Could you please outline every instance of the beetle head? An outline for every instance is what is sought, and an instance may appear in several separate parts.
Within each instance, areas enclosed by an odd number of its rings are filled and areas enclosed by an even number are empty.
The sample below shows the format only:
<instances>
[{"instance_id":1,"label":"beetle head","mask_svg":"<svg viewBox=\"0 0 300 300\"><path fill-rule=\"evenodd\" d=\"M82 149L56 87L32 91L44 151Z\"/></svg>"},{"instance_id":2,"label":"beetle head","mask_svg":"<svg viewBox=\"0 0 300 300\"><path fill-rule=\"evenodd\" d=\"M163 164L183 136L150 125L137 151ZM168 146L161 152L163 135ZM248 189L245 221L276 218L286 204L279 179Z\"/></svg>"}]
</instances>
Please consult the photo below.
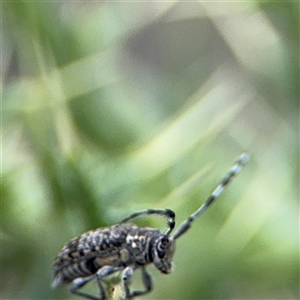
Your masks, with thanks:
<instances>
[{"instance_id":1,"label":"beetle head","mask_svg":"<svg viewBox=\"0 0 300 300\"><path fill-rule=\"evenodd\" d=\"M171 236L171 238L165 235L161 235L160 237L156 239L154 244L152 248L152 252L153 262L156 268L162 272L162 273L166 273L166 274L171 272L172 263L172 259L174 254L175 247L173 238Z\"/></svg>"}]
</instances>

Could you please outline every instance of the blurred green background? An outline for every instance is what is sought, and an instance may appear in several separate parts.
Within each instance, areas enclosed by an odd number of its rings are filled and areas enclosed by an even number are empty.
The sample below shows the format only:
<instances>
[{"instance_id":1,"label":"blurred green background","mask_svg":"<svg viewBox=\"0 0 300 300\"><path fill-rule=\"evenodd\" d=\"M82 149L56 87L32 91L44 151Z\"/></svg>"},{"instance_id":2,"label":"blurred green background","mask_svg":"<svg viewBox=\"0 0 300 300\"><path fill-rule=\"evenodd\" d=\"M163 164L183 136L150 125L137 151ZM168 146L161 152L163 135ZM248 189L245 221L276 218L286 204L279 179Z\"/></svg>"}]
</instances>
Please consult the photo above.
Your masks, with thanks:
<instances>
[{"instance_id":1,"label":"blurred green background","mask_svg":"<svg viewBox=\"0 0 300 300\"><path fill-rule=\"evenodd\" d=\"M177 225L199 207L242 151L251 153L251 161L213 207L195 223L192 229L178 241L174 262L174 272L166 277L150 265L154 280L154 290L142 299L299 299L299 214L298 199L299 145L298 141L299 85L299 3L271 2L210 3L182 2L41 2L2 2L2 131L1 206L1 299L80 299L68 293L67 287L51 290L53 260L64 244L72 238L89 229L113 224L132 213L145 208L171 208L177 212ZM164 229L166 224L156 217L142 219L143 224Z\"/></svg>"}]
</instances>

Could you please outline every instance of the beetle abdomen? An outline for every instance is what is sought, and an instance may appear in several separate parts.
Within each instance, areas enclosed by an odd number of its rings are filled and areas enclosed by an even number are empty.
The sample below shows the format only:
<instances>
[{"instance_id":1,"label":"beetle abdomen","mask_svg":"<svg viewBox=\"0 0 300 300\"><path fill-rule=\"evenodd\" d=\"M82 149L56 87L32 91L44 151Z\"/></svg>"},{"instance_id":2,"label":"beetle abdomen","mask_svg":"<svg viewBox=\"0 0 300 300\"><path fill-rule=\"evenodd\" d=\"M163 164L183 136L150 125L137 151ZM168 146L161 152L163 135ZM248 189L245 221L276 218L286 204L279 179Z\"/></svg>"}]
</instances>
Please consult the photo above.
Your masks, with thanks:
<instances>
[{"instance_id":1,"label":"beetle abdomen","mask_svg":"<svg viewBox=\"0 0 300 300\"><path fill-rule=\"evenodd\" d=\"M68 283L79 277L85 277L94 274L101 267L107 265L116 266L124 264L124 260L129 259L128 255L126 256L122 250L126 241L126 237L129 224L123 224L110 227L111 228L101 228L87 232L72 240L64 246L56 258L54 264L54 278L53 287L64 283Z\"/></svg>"}]
</instances>

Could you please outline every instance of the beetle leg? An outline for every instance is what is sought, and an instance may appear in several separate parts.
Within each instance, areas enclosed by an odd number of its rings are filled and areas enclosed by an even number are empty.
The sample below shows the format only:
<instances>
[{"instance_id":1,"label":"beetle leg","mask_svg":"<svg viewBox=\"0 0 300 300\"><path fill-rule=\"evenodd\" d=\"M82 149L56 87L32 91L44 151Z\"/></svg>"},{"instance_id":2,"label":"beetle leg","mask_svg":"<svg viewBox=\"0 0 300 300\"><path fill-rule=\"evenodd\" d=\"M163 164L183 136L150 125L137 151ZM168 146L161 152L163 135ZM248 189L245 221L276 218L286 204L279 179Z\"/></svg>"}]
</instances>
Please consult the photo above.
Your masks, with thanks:
<instances>
[{"instance_id":1,"label":"beetle leg","mask_svg":"<svg viewBox=\"0 0 300 300\"><path fill-rule=\"evenodd\" d=\"M122 267L118 267L104 266L97 271L97 273L87 277L78 278L72 281L72 285L70 287L70 292L77 295L87 299L96 300L103 300L107 299L104 288L101 281L103 278L123 269ZM96 278L99 290L100 298L98 298L89 294L83 292L77 291L87 283Z\"/></svg>"},{"instance_id":2,"label":"beetle leg","mask_svg":"<svg viewBox=\"0 0 300 300\"><path fill-rule=\"evenodd\" d=\"M125 300L130 299L130 291L129 286L131 283L132 276L134 271L132 267L126 267L124 271L123 272L122 280L123 280L125 296Z\"/></svg>"},{"instance_id":3,"label":"beetle leg","mask_svg":"<svg viewBox=\"0 0 300 300\"><path fill-rule=\"evenodd\" d=\"M96 278L97 275L94 275L86 277L78 278L77 278L74 280L73 280L69 290L70 290L71 293L75 294L87 299L95 300L99 300L99 299L93 296L83 292L78 291L78 289L79 289L92 280Z\"/></svg>"},{"instance_id":4,"label":"beetle leg","mask_svg":"<svg viewBox=\"0 0 300 300\"><path fill-rule=\"evenodd\" d=\"M101 279L114 273L119 271L123 269L123 267L116 267L108 266L104 266L98 270L96 274L97 274L97 282L99 289L100 294L100 298L99 300L105 299L106 298L106 294L105 294L103 286L101 282Z\"/></svg>"},{"instance_id":5,"label":"beetle leg","mask_svg":"<svg viewBox=\"0 0 300 300\"><path fill-rule=\"evenodd\" d=\"M141 267L142 277L142 281L144 285L145 289L145 290L140 291L136 291L130 292L130 288L129 287L133 273L134 269L132 267L128 267L124 270L123 275L123 282L124 286L125 298L127 300L131 299L137 296L140 296L146 294L151 291L152 287L152 279L150 274L146 271L145 267Z\"/></svg>"}]
</instances>

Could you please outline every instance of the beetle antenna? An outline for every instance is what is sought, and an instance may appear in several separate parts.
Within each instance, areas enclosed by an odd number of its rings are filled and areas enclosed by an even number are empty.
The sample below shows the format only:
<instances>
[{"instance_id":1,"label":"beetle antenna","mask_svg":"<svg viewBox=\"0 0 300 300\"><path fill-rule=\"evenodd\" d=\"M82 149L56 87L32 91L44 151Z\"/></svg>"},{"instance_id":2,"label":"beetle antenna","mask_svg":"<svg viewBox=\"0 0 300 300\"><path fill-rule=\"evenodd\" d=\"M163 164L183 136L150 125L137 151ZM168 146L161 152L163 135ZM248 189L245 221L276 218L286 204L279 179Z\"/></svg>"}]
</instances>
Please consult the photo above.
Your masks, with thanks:
<instances>
[{"instance_id":1,"label":"beetle antenna","mask_svg":"<svg viewBox=\"0 0 300 300\"><path fill-rule=\"evenodd\" d=\"M216 199L222 192L225 188L231 181L242 169L244 165L248 162L250 158L248 154L244 153L239 156L234 165L224 178L221 181L211 194L203 204L191 215L190 215L188 219L181 224L174 234L173 238L176 239L186 232L190 227L192 222L205 212L207 209Z\"/></svg>"},{"instance_id":2,"label":"beetle antenna","mask_svg":"<svg viewBox=\"0 0 300 300\"><path fill-rule=\"evenodd\" d=\"M168 219L167 224L168 229L167 230L165 234L167 236L169 236L175 226L175 214L172 210L168 209L147 209L149 210L145 210L134 213L121 221L120 223L125 223L133 219L142 215L150 215L154 214L155 215L159 215L164 217Z\"/></svg>"}]
</instances>

